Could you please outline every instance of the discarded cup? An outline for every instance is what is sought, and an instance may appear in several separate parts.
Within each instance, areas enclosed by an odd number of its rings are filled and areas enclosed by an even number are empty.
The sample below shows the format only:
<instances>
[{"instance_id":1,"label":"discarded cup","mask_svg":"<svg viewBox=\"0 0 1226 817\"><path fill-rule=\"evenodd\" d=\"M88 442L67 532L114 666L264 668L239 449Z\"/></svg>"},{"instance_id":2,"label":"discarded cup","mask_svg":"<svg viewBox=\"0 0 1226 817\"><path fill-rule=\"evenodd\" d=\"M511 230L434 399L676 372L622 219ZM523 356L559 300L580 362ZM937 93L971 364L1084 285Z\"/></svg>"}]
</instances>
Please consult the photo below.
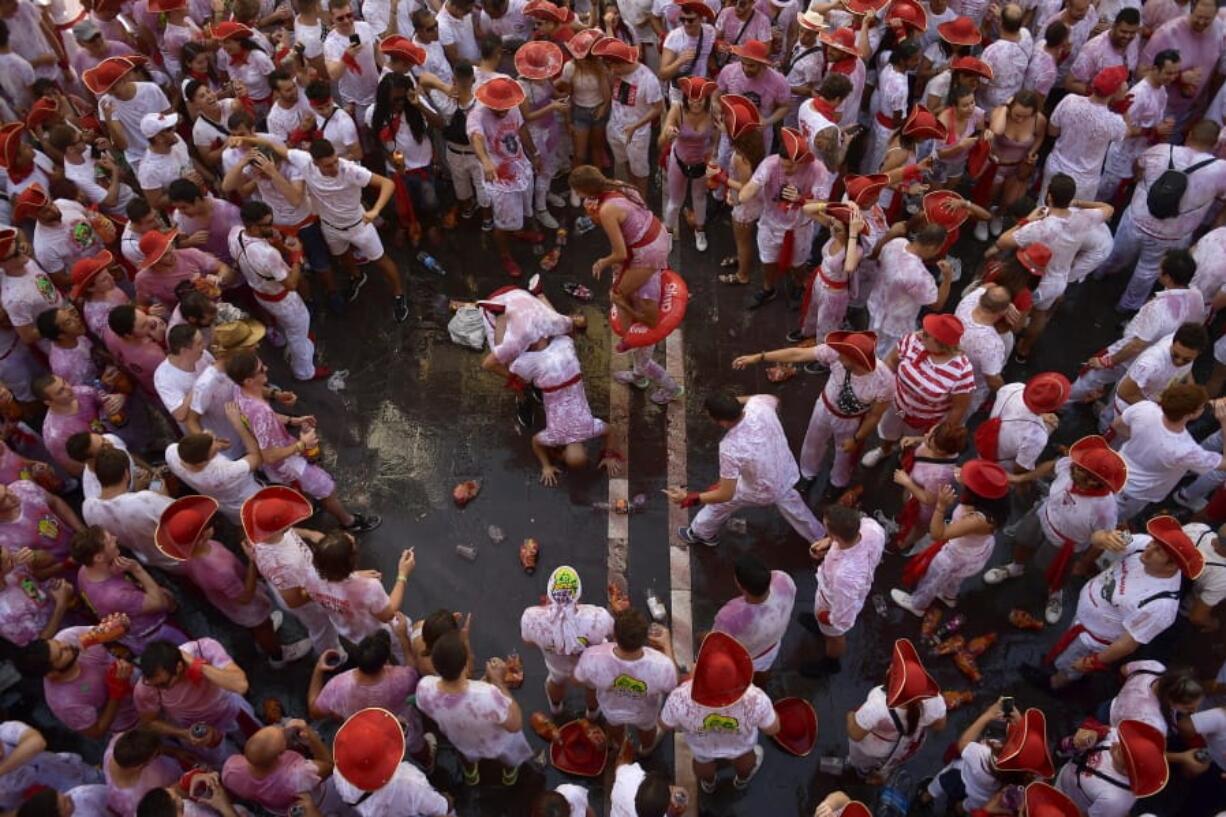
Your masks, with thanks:
<instances>
[{"instance_id":1,"label":"discarded cup","mask_svg":"<svg viewBox=\"0 0 1226 817\"><path fill-rule=\"evenodd\" d=\"M500 527L491 524L487 528L487 535L492 542L496 544L501 543L505 538L505 534Z\"/></svg>"},{"instance_id":2,"label":"discarded cup","mask_svg":"<svg viewBox=\"0 0 1226 817\"><path fill-rule=\"evenodd\" d=\"M477 551L476 547L465 545L457 545L455 549L457 554L462 558L468 561L474 561L477 557Z\"/></svg>"},{"instance_id":3,"label":"discarded cup","mask_svg":"<svg viewBox=\"0 0 1226 817\"><path fill-rule=\"evenodd\" d=\"M667 620L668 614L666 608L653 589L650 589L646 599L647 606L652 619L657 622L662 623Z\"/></svg>"}]
</instances>

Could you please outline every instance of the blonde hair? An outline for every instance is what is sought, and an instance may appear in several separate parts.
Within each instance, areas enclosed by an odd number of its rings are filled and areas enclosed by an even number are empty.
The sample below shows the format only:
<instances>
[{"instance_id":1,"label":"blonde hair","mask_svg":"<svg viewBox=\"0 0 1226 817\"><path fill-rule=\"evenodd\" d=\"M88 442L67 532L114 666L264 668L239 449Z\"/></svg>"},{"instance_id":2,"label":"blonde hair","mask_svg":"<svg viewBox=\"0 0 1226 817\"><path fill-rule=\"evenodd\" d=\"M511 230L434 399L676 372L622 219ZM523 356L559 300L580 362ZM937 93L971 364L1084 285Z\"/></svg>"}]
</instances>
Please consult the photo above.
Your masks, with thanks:
<instances>
[{"instance_id":1,"label":"blonde hair","mask_svg":"<svg viewBox=\"0 0 1226 817\"><path fill-rule=\"evenodd\" d=\"M609 192L616 192L624 195L640 205L644 203L637 189L628 183L606 177L597 167L590 165L580 165L572 170L568 177L568 184L578 193L591 196Z\"/></svg>"}]
</instances>

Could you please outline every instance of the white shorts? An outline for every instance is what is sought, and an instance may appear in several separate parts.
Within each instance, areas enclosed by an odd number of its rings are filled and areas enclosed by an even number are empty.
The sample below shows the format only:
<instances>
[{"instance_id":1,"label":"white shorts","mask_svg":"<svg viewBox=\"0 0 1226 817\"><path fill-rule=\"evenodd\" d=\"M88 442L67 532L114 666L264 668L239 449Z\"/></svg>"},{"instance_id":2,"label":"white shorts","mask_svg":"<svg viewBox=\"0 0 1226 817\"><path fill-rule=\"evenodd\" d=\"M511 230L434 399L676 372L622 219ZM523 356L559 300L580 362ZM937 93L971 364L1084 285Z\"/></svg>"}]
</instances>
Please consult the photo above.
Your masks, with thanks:
<instances>
[{"instance_id":1,"label":"white shorts","mask_svg":"<svg viewBox=\"0 0 1226 817\"><path fill-rule=\"evenodd\" d=\"M606 135L615 164L628 164L631 175L642 179L650 175L649 149L650 145L650 125L644 125L635 132L628 144L624 135L624 126L608 127Z\"/></svg>"},{"instance_id":2,"label":"white shorts","mask_svg":"<svg viewBox=\"0 0 1226 817\"><path fill-rule=\"evenodd\" d=\"M491 201L495 229L506 231L516 231L524 229L526 219L532 215L532 202L533 190L530 186L524 190L507 192L486 189Z\"/></svg>"},{"instance_id":3,"label":"white shorts","mask_svg":"<svg viewBox=\"0 0 1226 817\"><path fill-rule=\"evenodd\" d=\"M760 260L765 264L772 264L777 262L786 231L758 221L757 242ZM807 262L812 245L815 223L806 219L804 223L795 228L791 268L804 266Z\"/></svg>"},{"instance_id":4,"label":"white shorts","mask_svg":"<svg viewBox=\"0 0 1226 817\"><path fill-rule=\"evenodd\" d=\"M579 660L579 654L569 655L564 655L542 650L543 657L548 671L547 679L550 683L563 684L570 682L573 678L573 674Z\"/></svg>"},{"instance_id":5,"label":"white shorts","mask_svg":"<svg viewBox=\"0 0 1226 817\"><path fill-rule=\"evenodd\" d=\"M364 221L345 229L339 229L321 219L322 232L330 253L334 256L341 256L351 248L359 255L368 262L378 261L384 254L384 249L375 226Z\"/></svg>"}]
</instances>

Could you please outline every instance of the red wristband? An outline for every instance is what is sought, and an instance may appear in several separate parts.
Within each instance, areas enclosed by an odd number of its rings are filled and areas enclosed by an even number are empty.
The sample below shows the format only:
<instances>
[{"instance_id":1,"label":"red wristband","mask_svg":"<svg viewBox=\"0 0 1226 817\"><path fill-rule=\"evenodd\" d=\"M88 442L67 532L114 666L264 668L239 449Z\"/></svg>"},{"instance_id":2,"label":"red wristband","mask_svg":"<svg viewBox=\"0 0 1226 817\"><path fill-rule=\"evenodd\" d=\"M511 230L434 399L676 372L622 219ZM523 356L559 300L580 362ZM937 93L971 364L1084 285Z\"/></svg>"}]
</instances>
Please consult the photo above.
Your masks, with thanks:
<instances>
[{"instance_id":1,"label":"red wristband","mask_svg":"<svg viewBox=\"0 0 1226 817\"><path fill-rule=\"evenodd\" d=\"M192 684L200 683L204 677L204 668L207 662L202 658L196 657L184 672L186 677Z\"/></svg>"},{"instance_id":2,"label":"red wristband","mask_svg":"<svg viewBox=\"0 0 1226 817\"><path fill-rule=\"evenodd\" d=\"M902 171L901 180L905 182L913 183L918 182L922 179L922 172L918 165L912 164L904 167Z\"/></svg>"},{"instance_id":3,"label":"red wristband","mask_svg":"<svg viewBox=\"0 0 1226 817\"><path fill-rule=\"evenodd\" d=\"M684 509L696 506L701 504L700 496L699 492L692 491L687 493L685 497L680 504L680 507Z\"/></svg>"},{"instance_id":4,"label":"red wristband","mask_svg":"<svg viewBox=\"0 0 1226 817\"><path fill-rule=\"evenodd\" d=\"M817 621L821 624L828 626L830 626L831 623L829 610L821 610L817 616Z\"/></svg>"},{"instance_id":5,"label":"red wristband","mask_svg":"<svg viewBox=\"0 0 1226 817\"><path fill-rule=\"evenodd\" d=\"M1090 659L1090 665L1093 671L1104 671L1109 669L1109 665L1103 662L1100 658L1098 654L1096 654L1089 657Z\"/></svg>"}]
</instances>

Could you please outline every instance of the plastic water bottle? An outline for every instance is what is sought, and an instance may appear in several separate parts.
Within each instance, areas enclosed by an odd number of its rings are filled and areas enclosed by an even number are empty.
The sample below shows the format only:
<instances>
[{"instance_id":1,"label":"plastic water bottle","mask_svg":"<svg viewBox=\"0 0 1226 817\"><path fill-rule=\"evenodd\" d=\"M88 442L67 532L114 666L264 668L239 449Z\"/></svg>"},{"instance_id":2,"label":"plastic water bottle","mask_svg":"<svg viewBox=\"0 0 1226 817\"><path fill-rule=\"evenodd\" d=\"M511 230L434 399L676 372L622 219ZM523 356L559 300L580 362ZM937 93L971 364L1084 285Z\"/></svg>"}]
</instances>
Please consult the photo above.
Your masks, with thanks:
<instances>
[{"instance_id":1,"label":"plastic water bottle","mask_svg":"<svg viewBox=\"0 0 1226 817\"><path fill-rule=\"evenodd\" d=\"M841 776L845 767L846 761L844 757L831 755L822 757L819 762L819 768L821 773L833 776Z\"/></svg>"},{"instance_id":2,"label":"plastic water bottle","mask_svg":"<svg viewBox=\"0 0 1226 817\"><path fill-rule=\"evenodd\" d=\"M585 215L575 220L574 227L574 231L576 235L582 235L590 231L595 228L595 222L589 217Z\"/></svg>"},{"instance_id":3,"label":"plastic water bottle","mask_svg":"<svg viewBox=\"0 0 1226 817\"><path fill-rule=\"evenodd\" d=\"M424 251L420 251L416 257L417 261L430 272L442 276L447 275L446 271L438 261L431 255Z\"/></svg>"},{"instance_id":4,"label":"plastic water bottle","mask_svg":"<svg viewBox=\"0 0 1226 817\"><path fill-rule=\"evenodd\" d=\"M656 594L654 588L648 591L646 602L652 619L658 622L662 623L667 620L667 610L662 602Z\"/></svg>"},{"instance_id":5,"label":"plastic water bottle","mask_svg":"<svg viewBox=\"0 0 1226 817\"><path fill-rule=\"evenodd\" d=\"M477 557L477 550L475 547L467 545L457 545L455 549L457 554L462 558L468 561L474 561Z\"/></svg>"},{"instance_id":6,"label":"plastic water bottle","mask_svg":"<svg viewBox=\"0 0 1226 817\"><path fill-rule=\"evenodd\" d=\"M874 813L877 817L906 817L909 809L912 787L912 781L909 772L905 769L899 769L887 781L886 785L881 789L877 806Z\"/></svg>"},{"instance_id":7,"label":"plastic water bottle","mask_svg":"<svg viewBox=\"0 0 1226 817\"><path fill-rule=\"evenodd\" d=\"M506 538L502 528L492 524L487 527L487 534L489 538L493 543L497 544L501 542Z\"/></svg>"}]
</instances>

